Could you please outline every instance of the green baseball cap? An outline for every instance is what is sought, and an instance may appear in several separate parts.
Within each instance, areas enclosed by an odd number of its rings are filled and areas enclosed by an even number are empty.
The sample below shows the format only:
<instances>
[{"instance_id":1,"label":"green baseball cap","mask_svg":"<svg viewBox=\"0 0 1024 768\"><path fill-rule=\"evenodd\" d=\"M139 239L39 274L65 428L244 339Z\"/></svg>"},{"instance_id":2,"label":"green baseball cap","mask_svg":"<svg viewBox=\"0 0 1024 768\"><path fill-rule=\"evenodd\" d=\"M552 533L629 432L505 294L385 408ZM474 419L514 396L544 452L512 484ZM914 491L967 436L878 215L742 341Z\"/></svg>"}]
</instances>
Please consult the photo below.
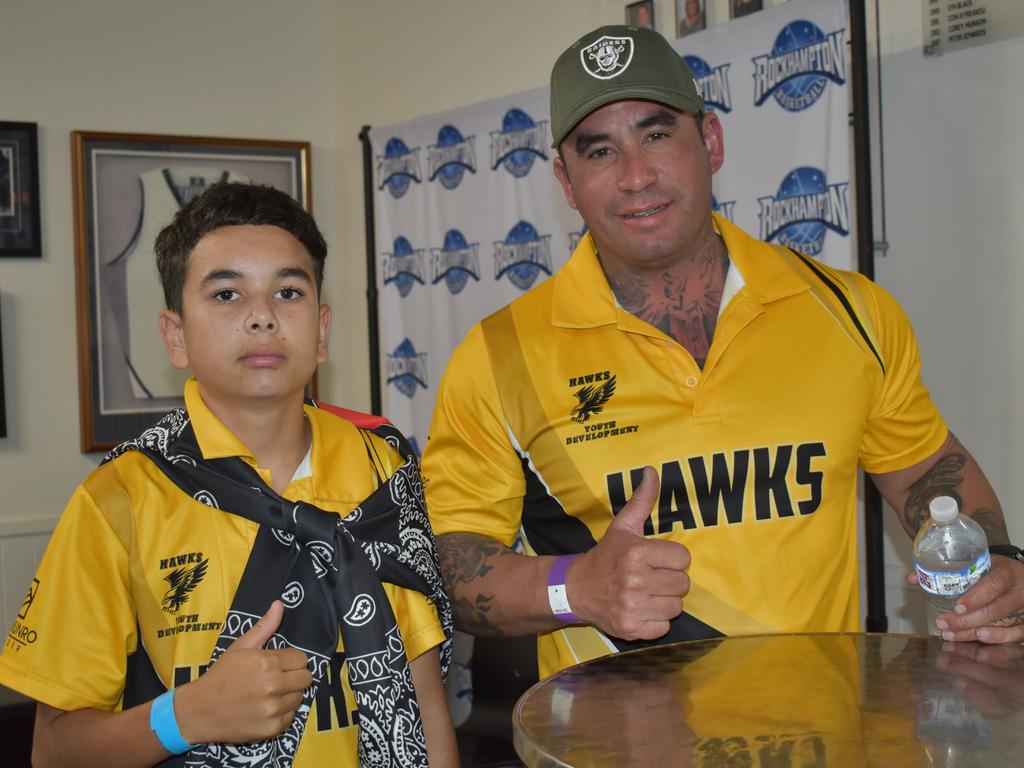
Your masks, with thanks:
<instances>
[{"instance_id":1,"label":"green baseball cap","mask_svg":"<svg viewBox=\"0 0 1024 768\"><path fill-rule=\"evenodd\" d=\"M691 70L663 36L654 30L622 25L612 25L599 28L583 36L562 54L552 69L550 89L550 119L553 138L552 147L556 148L575 125L596 109L609 103L625 99L642 99L662 103L686 113L700 116L704 111L704 104Z\"/></svg>"}]
</instances>

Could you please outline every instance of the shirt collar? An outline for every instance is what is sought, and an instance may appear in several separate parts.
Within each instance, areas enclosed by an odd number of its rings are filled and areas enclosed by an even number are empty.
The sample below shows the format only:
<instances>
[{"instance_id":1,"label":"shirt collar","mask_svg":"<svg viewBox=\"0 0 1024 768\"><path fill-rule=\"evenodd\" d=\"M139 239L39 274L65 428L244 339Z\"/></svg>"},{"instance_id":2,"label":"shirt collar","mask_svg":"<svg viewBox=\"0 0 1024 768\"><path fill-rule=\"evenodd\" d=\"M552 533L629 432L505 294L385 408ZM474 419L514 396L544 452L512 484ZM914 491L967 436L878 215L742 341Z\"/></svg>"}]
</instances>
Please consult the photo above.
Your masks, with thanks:
<instances>
[{"instance_id":1,"label":"shirt collar","mask_svg":"<svg viewBox=\"0 0 1024 768\"><path fill-rule=\"evenodd\" d=\"M196 378L192 376L186 381L184 393L186 407L200 449L204 459L214 459L238 456L255 463L255 458L251 452L239 438L219 420L206 404L202 397Z\"/></svg>"},{"instance_id":2,"label":"shirt collar","mask_svg":"<svg viewBox=\"0 0 1024 768\"><path fill-rule=\"evenodd\" d=\"M589 230L580 241L572 256L555 278L551 319L554 326L569 328L589 328L619 323L621 310L618 306L599 261L594 240ZM809 286L780 258L765 258L772 247L753 238L723 217L712 212L713 223L725 243L731 265L729 273L738 272L739 282L730 284L727 277L727 289L733 288L735 293L745 291L758 302L765 303L806 290ZM722 307L727 304L731 295L723 296Z\"/></svg>"}]
</instances>

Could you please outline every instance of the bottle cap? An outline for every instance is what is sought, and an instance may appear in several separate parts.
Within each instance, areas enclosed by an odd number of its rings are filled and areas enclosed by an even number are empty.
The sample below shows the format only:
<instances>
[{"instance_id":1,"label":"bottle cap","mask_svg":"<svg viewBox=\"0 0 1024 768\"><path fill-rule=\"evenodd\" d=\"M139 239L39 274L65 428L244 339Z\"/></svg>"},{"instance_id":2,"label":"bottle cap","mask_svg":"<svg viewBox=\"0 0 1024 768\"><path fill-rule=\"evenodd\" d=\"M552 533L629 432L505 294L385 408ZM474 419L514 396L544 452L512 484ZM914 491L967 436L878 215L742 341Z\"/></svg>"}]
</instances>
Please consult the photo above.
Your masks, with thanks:
<instances>
[{"instance_id":1,"label":"bottle cap","mask_svg":"<svg viewBox=\"0 0 1024 768\"><path fill-rule=\"evenodd\" d=\"M937 522L942 523L948 523L955 519L958 514L958 508L957 501L953 498L949 496L939 496L934 498L930 501L929 508L931 518Z\"/></svg>"}]
</instances>

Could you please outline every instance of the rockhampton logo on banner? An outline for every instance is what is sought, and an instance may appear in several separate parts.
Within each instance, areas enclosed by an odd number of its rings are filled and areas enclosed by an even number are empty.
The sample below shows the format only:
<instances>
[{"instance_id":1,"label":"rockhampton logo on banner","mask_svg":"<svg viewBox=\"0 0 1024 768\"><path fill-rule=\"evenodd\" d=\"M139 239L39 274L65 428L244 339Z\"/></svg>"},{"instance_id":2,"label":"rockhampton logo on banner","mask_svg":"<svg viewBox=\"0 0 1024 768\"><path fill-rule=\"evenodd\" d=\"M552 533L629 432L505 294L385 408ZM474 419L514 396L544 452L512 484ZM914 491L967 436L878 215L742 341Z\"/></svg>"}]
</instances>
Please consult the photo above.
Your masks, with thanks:
<instances>
[{"instance_id":1,"label":"rockhampton logo on banner","mask_svg":"<svg viewBox=\"0 0 1024 768\"><path fill-rule=\"evenodd\" d=\"M813 106L824 93L829 81L839 84L845 84L846 29L842 28L826 34L815 24L806 20L798 20L786 24L777 35L773 48L769 54L754 57L754 105L759 106L773 96L778 104L786 110L797 112Z\"/></svg>"},{"instance_id":2,"label":"rockhampton logo on banner","mask_svg":"<svg viewBox=\"0 0 1024 768\"><path fill-rule=\"evenodd\" d=\"M730 63L713 66L701 57L693 55L684 55L683 57L694 76L695 81L703 99L706 108L710 111L720 111L724 113L732 112L732 100L729 82Z\"/></svg>"},{"instance_id":3,"label":"rockhampton logo on banner","mask_svg":"<svg viewBox=\"0 0 1024 768\"><path fill-rule=\"evenodd\" d=\"M777 241L781 244L811 256L816 256L822 252L827 228L845 237L849 234L848 182L829 184L823 171L813 167L798 167L786 174L774 196L758 197L760 223L759 238L767 242Z\"/></svg>"},{"instance_id":4,"label":"rockhampton logo on banner","mask_svg":"<svg viewBox=\"0 0 1024 768\"><path fill-rule=\"evenodd\" d=\"M445 123L438 132L437 143L427 147L428 181L438 180L444 189L453 190L459 186L466 171L476 173L475 135L464 137L457 127Z\"/></svg>"},{"instance_id":5,"label":"rockhampton logo on banner","mask_svg":"<svg viewBox=\"0 0 1024 768\"><path fill-rule=\"evenodd\" d=\"M506 275L512 283L522 290L526 290L532 286L541 272L548 276L553 272L550 243L551 235L540 235L531 223L522 220L513 226L504 240L494 243L494 268L495 280L499 280Z\"/></svg>"},{"instance_id":6,"label":"rockhampton logo on banner","mask_svg":"<svg viewBox=\"0 0 1024 768\"><path fill-rule=\"evenodd\" d=\"M392 251L384 253L381 263L382 280L384 285L394 284L402 298L408 295L416 282L423 286L425 272L424 267L425 249L414 249L408 239L402 235L394 239Z\"/></svg>"},{"instance_id":7,"label":"rockhampton logo on banner","mask_svg":"<svg viewBox=\"0 0 1024 768\"><path fill-rule=\"evenodd\" d=\"M471 276L476 282L480 280L479 242L469 243L459 229L450 229L445 234L443 247L431 249L431 283L436 284L444 279L451 295L455 295L462 291Z\"/></svg>"},{"instance_id":8,"label":"rockhampton logo on banner","mask_svg":"<svg viewBox=\"0 0 1024 768\"><path fill-rule=\"evenodd\" d=\"M420 170L419 153L421 148L417 147L410 149L401 138L393 137L386 142L384 155L377 155L377 175L379 182L379 189L387 188L391 195L396 199L403 197L409 189L411 182L420 183L422 176Z\"/></svg>"},{"instance_id":9,"label":"rockhampton logo on banner","mask_svg":"<svg viewBox=\"0 0 1024 768\"><path fill-rule=\"evenodd\" d=\"M507 111L503 117L501 131L491 131L491 169L496 170L500 165L514 177L519 178L525 177L531 170L536 159L547 160L547 147L549 143L548 120L537 122L523 109L513 108Z\"/></svg>"},{"instance_id":10,"label":"rockhampton logo on banner","mask_svg":"<svg viewBox=\"0 0 1024 768\"><path fill-rule=\"evenodd\" d=\"M428 389L427 354L418 352L410 339L405 338L392 353L387 355L387 383L409 398L413 397L418 386L424 389Z\"/></svg>"}]
</instances>

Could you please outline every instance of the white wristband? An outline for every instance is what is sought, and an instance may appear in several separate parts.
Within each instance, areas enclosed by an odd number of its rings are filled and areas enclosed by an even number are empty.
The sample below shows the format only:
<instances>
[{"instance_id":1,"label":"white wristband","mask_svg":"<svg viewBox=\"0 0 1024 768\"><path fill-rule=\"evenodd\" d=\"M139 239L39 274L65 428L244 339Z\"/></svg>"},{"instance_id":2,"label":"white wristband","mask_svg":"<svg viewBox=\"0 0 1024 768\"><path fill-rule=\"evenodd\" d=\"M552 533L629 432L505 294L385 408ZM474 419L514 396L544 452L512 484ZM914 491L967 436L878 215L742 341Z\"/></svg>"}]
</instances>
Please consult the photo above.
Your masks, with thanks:
<instances>
[{"instance_id":1,"label":"white wristband","mask_svg":"<svg viewBox=\"0 0 1024 768\"><path fill-rule=\"evenodd\" d=\"M567 597L566 580L566 575L569 567L577 555L563 555L556 558L549 574L548 583L548 595L550 608L555 617L564 623L580 623L571 608Z\"/></svg>"}]
</instances>

